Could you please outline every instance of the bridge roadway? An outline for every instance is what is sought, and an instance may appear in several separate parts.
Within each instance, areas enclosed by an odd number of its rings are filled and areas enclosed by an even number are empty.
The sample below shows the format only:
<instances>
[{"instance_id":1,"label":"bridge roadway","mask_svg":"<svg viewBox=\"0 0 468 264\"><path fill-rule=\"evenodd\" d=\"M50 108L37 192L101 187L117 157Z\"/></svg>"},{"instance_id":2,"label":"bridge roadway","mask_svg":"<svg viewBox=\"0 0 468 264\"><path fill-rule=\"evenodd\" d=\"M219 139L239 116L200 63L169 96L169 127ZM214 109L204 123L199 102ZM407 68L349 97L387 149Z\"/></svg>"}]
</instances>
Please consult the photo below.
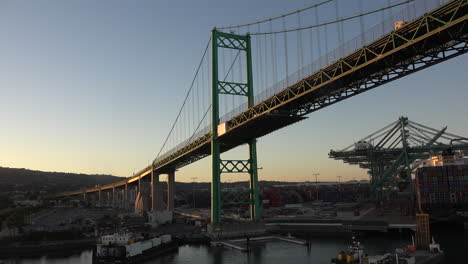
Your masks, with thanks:
<instances>
[{"instance_id":1,"label":"bridge roadway","mask_svg":"<svg viewBox=\"0 0 468 264\"><path fill-rule=\"evenodd\" d=\"M407 23L401 28L386 35L359 49L286 88L229 120L227 132L219 137L221 144L221 153L246 143L253 138L258 138L299 121L306 119L305 115L345 99L431 66L463 54L468 51L468 30L467 19L468 7L467 0L453 0L414 20ZM131 177L116 183L84 190L65 192L56 196L62 197L113 189L137 182L144 177L168 173L210 155L211 151L211 133L206 133L173 152L163 156Z\"/></svg>"}]
</instances>

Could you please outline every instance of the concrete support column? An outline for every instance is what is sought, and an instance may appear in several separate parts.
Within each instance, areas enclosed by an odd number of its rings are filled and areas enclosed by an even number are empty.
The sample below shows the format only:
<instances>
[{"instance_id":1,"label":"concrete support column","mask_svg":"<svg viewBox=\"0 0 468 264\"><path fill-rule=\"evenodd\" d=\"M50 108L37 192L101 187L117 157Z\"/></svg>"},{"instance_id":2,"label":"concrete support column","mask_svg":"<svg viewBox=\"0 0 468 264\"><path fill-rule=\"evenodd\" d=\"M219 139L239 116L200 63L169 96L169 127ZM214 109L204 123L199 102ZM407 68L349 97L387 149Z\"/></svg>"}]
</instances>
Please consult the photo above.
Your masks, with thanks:
<instances>
[{"instance_id":1,"label":"concrete support column","mask_svg":"<svg viewBox=\"0 0 468 264\"><path fill-rule=\"evenodd\" d=\"M138 187L137 192L141 192L141 176L138 180L138 182L137 189Z\"/></svg>"},{"instance_id":2,"label":"concrete support column","mask_svg":"<svg viewBox=\"0 0 468 264\"><path fill-rule=\"evenodd\" d=\"M115 185L112 189L112 201L115 202L116 200L116 198Z\"/></svg>"},{"instance_id":3,"label":"concrete support column","mask_svg":"<svg viewBox=\"0 0 468 264\"><path fill-rule=\"evenodd\" d=\"M156 209L156 189L159 182L159 174L156 174L153 169L151 172L151 179L150 177L151 185L151 211L155 211Z\"/></svg>"},{"instance_id":4,"label":"concrete support column","mask_svg":"<svg viewBox=\"0 0 468 264\"><path fill-rule=\"evenodd\" d=\"M128 187L128 183L125 183L124 191L124 195L123 199L127 204L129 199Z\"/></svg>"},{"instance_id":5,"label":"concrete support column","mask_svg":"<svg viewBox=\"0 0 468 264\"><path fill-rule=\"evenodd\" d=\"M102 198L101 187L99 187L98 194L98 202L99 206L102 206Z\"/></svg>"},{"instance_id":6,"label":"concrete support column","mask_svg":"<svg viewBox=\"0 0 468 264\"><path fill-rule=\"evenodd\" d=\"M160 211L164 210L163 201L162 191L159 180L159 174L153 171L151 174L151 210L154 211Z\"/></svg>"},{"instance_id":7,"label":"concrete support column","mask_svg":"<svg viewBox=\"0 0 468 264\"><path fill-rule=\"evenodd\" d=\"M82 198L82 199L85 203L87 201L86 192L87 191L83 191Z\"/></svg>"},{"instance_id":8,"label":"concrete support column","mask_svg":"<svg viewBox=\"0 0 468 264\"><path fill-rule=\"evenodd\" d=\"M167 205L166 210L169 211L173 211L174 209L174 201L175 183L175 170L174 170L169 173L168 172L167 185Z\"/></svg>"}]
</instances>

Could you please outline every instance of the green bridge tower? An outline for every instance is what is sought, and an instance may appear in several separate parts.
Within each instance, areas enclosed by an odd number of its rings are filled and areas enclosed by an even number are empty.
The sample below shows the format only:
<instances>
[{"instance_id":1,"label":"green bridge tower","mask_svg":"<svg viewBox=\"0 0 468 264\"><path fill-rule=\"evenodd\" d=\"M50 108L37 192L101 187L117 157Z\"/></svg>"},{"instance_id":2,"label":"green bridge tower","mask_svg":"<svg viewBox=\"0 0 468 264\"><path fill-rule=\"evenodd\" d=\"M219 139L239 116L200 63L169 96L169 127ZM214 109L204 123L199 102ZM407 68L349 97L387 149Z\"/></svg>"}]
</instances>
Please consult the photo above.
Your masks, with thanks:
<instances>
[{"instance_id":1,"label":"green bridge tower","mask_svg":"<svg viewBox=\"0 0 468 264\"><path fill-rule=\"evenodd\" d=\"M259 221L261 218L259 195L258 177L256 143L256 139L249 140L249 160L222 160L220 154L220 140L218 136L218 128L220 120L219 111L219 94L225 94L235 96L246 96L249 108L254 106L251 45L251 38L249 34L245 35L239 35L217 31L216 28L212 30L212 36L211 40L212 46L212 74L211 107L211 129L212 141L211 145L212 165L211 206L211 224L216 225L221 224L221 210L222 206L220 177L222 173L250 173L249 195L250 213L252 221ZM219 80L218 71L218 48L238 50L246 55L246 61L247 79L246 83L230 82Z\"/></svg>"}]
</instances>

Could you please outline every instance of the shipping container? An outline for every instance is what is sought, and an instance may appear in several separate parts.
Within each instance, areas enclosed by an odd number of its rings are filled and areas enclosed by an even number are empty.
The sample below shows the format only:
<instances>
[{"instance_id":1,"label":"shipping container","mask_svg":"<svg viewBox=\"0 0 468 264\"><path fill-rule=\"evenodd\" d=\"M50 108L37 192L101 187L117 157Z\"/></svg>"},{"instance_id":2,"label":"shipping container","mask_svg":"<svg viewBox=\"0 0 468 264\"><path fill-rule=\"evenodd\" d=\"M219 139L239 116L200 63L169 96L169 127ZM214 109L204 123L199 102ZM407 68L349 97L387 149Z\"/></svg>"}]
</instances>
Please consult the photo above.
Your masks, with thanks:
<instances>
[{"instance_id":1,"label":"shipping container","mask_svg":"<svg viewBox=\"0 0 468 264\"><path fill-rule=\"evenodd\" d=\"M446 205L459 206L467 203L468 193L468 165L448 165L446 166L426 167L418 168L416 172L416 188L418 188L420 195L421 204L440 205Z\"/></svg>"}]
</instances>

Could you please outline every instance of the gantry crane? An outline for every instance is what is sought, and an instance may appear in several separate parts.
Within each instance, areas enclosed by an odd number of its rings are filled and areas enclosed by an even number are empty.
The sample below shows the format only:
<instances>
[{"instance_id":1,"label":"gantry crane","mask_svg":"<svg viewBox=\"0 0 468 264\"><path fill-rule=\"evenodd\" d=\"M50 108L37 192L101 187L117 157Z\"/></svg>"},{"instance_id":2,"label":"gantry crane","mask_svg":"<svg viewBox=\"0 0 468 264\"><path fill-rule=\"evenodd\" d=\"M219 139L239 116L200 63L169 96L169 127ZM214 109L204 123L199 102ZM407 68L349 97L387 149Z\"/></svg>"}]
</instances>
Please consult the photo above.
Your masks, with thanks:
<instances>
[{"instance_id":1,"label":"gantry crane","mask_svg":"<svg viewBox=\"0 0 468 264\"><path fill-rule=\"evenodd\" d=\"M446 126L439 130L411 121L406 117L400 117L398 120L375 132L367 136L355 143L341 150L330 150L329 157L338 160L342 160L346 163L356 165L369 170L371 189L377 203L382 201L384 192L397 189L413 194L412 173L419 166L422 160L426 160L432 156L441 153L452 153L455 151L468 151L468 138L449 133ZM411 199L415 196L410 195Z\"/></svg>"}]
</instances>

